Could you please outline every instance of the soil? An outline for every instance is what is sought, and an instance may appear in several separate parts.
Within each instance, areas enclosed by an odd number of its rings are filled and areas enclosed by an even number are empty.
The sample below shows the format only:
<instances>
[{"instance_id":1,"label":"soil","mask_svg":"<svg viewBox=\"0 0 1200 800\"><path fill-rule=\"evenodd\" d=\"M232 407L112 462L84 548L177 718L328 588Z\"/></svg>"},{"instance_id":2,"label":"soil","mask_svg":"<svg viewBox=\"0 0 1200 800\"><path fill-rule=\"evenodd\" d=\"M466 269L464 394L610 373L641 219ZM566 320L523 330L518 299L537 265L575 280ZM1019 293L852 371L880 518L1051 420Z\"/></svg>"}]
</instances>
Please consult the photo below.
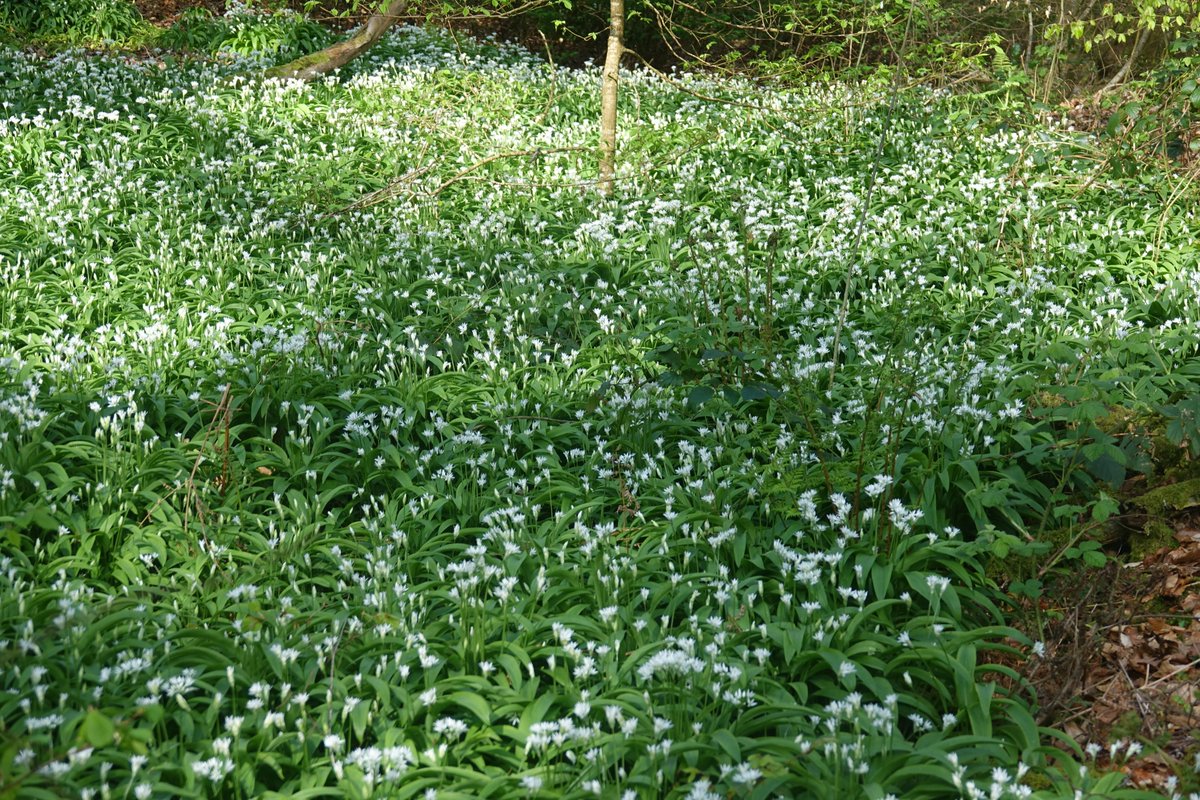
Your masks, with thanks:
<instances>
[{"instance_id":1,"label":"soil","mask_svg":"<svg viewBox=\"0 0 1200 800\"><path fill-rule=\"evenodd\" d=\"M226 6L225 0L134 0L134 4L145 19L155 25L168 26L175 22L183 12L193 8L201 7L216 15L225 14Z\"/></svg>"},{"instance_id":2,"label":"soil","mask_svg":"<svg viewBox=\"0 0 1200 800\"><path fill-rule=\"evenodd\" d=\"M1196 767L1200 756L1200 509L1189 508L1170 519L1173 542L1136 560L1122 563L1118 555L1104 570L1076 576L1074 585L1059 581L1038 610L1043 621L1040 631L1028 630L1033 639L1040 635L1046 647L1045 656L1027 661L1022 672L1037 692L1042 723L1061 729L1083 748L1100 746L1095 764L1102 770L1120 769L1135 787L1171 793L1172 789L1186 793L1200 790ZM1112 744L1138 742L1143 750L1133 758L1112 757Z\"/></svg>"}]
</instances>

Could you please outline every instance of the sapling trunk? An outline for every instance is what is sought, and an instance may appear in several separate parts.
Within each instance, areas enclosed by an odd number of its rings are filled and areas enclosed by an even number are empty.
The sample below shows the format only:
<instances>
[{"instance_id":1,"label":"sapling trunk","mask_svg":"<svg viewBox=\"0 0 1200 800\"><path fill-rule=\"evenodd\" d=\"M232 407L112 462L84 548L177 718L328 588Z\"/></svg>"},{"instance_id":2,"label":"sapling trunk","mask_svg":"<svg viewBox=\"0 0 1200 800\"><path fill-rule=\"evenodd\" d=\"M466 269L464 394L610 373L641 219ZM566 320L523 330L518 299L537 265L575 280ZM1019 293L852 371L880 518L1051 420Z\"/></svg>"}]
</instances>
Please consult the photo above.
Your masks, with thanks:
<instances>
[{"instance_id":1,"label":"sapling trunk","mask_svg":"<svg viewBox=\"0 0 1200 800\"><path fill-rule=\"evenodd\" d=\"M607 196L612 192L615 169L617 129L617 107L619 76L619 64L624 51L624 0L610 0L610 25L605 63L603 71L601 101L601 147L598 184L601 193Z\"/></svg>"}]
</instances>

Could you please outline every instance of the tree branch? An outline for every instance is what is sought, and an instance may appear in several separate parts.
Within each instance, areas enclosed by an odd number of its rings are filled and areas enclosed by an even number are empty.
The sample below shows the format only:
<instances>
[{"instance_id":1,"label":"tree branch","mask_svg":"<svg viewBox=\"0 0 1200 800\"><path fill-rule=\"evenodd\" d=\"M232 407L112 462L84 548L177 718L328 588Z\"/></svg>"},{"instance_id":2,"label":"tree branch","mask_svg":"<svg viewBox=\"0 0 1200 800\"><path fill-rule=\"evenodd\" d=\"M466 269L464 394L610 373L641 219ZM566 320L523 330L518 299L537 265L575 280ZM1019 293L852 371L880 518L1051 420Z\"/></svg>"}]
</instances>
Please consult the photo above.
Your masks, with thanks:
<instances>
[{"instance_id":1,"label":"tree branch","mask_svg":"<svg viewBox=\"0 0 1200 800\"><path fill-rule=\"evenodd\" d=\"M358 57L374 46L387 30L395 24L407 10L408 0L388 0L379 12L370 16L357 33L318 52L298 58L288 63L271 69L266 72L267 77L286 78L309 81L341 67Z\"/></svg>"},{"instance_id":2,"label":"tree branch","mask_svg":"<svg viewBox=\"0 0 1200 800\"><path fill-rule=\"evenodd\" d=\"M590 151L591 148L576 146L567 146L547 149L538 148L498 153L484 158L462 169L433 189L423 192L411 190L407 193L409 197L419 194L432 198L437 196L452 185L465 179L483 167L498 160L538 156L561 153ZM385 187L368 194L353 203L321 216L326 218L350 211L363 209L383 202L400 194L405 186L418 178L434 170L434 164L430 163L413 169L392 181Z\"/></svg>"}]
</instances>

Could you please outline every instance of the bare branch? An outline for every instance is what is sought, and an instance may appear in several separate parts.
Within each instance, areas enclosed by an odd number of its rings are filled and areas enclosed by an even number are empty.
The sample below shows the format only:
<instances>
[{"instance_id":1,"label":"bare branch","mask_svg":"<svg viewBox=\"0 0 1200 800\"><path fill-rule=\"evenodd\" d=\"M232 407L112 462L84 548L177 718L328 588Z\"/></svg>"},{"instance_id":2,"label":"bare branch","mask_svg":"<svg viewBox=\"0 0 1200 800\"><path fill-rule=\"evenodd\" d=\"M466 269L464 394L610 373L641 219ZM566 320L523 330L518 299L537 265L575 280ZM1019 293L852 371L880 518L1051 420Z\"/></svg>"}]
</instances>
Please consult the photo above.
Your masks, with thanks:
<instances>
[{"instance_id":1,"label":"bare branch","mask_svg":"<svg viewBox=\"0 0 1200 800\"><path fill-rule=\"evenodd\" d=\"M486 157L461 170L431 190L420 192L412 189L407 192L408 198L419 194L431 198L437 196L452 185L464 180L483 167L499 160L538 156L570 152L588 152L591 148L579 146L568 146L546 149L537 148L499 153ZM322 219L351 211L364 209L386 201L403 193L405 187L433 170L436 165L432 162L415 168L390 182L387 186L368 194L351 204L323 215Z\"/></svg>"},{"instance_id":2,"label":"bare branch","mask_svg":"<svg viewBox=\"0 0 1200 800\"><path fill-rule=\"evenodd\" d=\"M647 68L663 81L678 91L704 101L745 108L761 112L772 110L756 104L742 102L726 98L722 98L704 94L688 88L654 66L646 59L635 51L626 48L626 52L633 56Z\"/></svg>"}]
</instances>

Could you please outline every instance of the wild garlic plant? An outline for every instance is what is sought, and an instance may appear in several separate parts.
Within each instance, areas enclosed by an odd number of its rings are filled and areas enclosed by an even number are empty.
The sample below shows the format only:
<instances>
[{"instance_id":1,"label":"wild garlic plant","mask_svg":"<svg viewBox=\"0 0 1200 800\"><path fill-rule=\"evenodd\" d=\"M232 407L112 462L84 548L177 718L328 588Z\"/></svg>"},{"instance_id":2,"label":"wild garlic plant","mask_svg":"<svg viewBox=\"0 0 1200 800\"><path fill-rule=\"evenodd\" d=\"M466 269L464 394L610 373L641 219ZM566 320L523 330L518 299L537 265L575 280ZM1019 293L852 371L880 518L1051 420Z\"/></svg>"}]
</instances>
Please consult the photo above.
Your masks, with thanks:
<instances>
[{"instance_id":1,"label":"wild garlic plant","mask_svg":"<svg viewBox=\"0 0 1200 800\"><path fill-rule=\"evenodd\" d=\"M965 797L1070 796L1081 779L1050 747L1015 668L1033 645L1006 624L986 569L995 532L1036 525L1051 464L1077 482L1062 451L1097 443L1036 420L1048 398L1170 397L1195 386L1199 283L1194 206L1161 204L1166 174L1119 179L1096 171L1086 136L1038 125L987 125L952 95L912 89L893 101L869 84L773 90L681 73L682 85L756 106L704 102L640 71L629 76L616 195L601 201L591 187L591 147L597 71L554 69L516 47L403 28L345 73L310 85L258 80L245 60L0 52L0 301L0 795L159 797Z\"/></svg>"}]
</instances>

